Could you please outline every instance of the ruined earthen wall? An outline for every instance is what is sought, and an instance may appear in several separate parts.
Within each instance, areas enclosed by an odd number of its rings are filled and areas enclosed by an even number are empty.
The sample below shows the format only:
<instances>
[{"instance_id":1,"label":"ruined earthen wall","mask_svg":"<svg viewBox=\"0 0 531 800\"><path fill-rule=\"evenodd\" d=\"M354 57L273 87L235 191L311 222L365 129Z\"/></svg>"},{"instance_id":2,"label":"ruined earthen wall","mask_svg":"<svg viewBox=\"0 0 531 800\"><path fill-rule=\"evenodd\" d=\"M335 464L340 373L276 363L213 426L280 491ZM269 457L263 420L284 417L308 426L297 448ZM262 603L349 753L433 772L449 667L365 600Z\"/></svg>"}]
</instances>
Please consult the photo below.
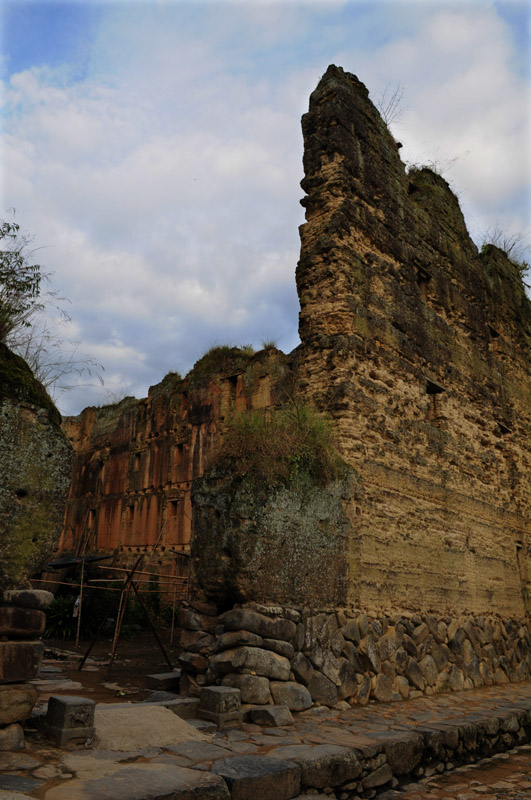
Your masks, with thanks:
<instances>
[{"instance_id":1,"label":"ruined earthen wall","mask_svg":"<svg viewBox=\"0 0 531 800\"><path fill-rule=\"evenodd\" d=\"M159 384L151 388L146 399L127 398L115 405L100 408L88 407L78 417L66 418L64 428L75 452L72 486L66 508L64 529L60 550L79 553L86 546L88 552L115 553L122 564L141 553L154 550L161 563L171 564L178 553L189 553L192 520L191 489L193 480L202 475L215 444L219 425L232 413L248 408L265 407L275 402L275 382L281 379L288 359L277 351L264 351L256 356L244 354L236 349L222 348L204 358L184 380L171 373Z\"/></svg>"},{"instance_id":2,"label":"ruined earthen wall","mask_svg":"<svg viewBox=\"0 0 531 800\"><path fill-rule=\"evenodd\" d=\"M303 116L306 224L301 227L301 256L297 271L302 346L299 367L303 392L336 420L341 454L358 470L365 494L355 508L350 553L350 603L365 609L405 608L428 611L485 613L494 610L502 616L523 616L531 578L530 565L531 311L515 267L497 248L488 247L480 255L468 234L456 197L441 177L426 169L406 173L396 144L368 97L367 90L355 77L331 66L311 98L309 113Z\"/></svg>"}]
</instances>

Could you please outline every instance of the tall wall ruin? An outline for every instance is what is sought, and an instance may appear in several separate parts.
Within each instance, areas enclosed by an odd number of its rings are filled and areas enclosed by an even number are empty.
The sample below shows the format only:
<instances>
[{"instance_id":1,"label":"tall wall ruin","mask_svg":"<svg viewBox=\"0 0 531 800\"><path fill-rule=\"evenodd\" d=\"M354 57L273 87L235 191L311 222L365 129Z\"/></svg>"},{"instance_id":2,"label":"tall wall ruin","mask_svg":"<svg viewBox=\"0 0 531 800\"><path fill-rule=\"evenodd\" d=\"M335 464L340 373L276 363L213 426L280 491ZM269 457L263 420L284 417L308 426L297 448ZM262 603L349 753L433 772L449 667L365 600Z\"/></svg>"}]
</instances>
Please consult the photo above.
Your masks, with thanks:
<instances>
[{"instance_id":1,"label":"tall wall ruin","mask_svg":"<svg viewBox=\"0 0 531 800\"><path fill-rule=\"evenodd\" d=\"M531 674L530 625L531 554L530 549L531 309L516 266L495 246L478 250L471 241L457 200L442 177L425 168L406 171L396 143L357 78L332 65L321 79L303 119L306 223L301 226L301 255L296 274L300 305L300 345L290 356L266 351L252 356L233 349L219 362L200 362L183 381L168 377L141 402L130 399L111 409L89 409L64 424L77 456L62 545L64 549L79 549L84 529L91 529L91 546L123 557L156 545L159 559L169 565L178 549L192 554L193 601L182 615L184 655L182 662L192 688L209 681L239 686L249 703L259 693L264 703L289 691L273 684L294 682L308 693L305 702L362 702L521 679ZM300 402L313 403L333 419L337 449L352 471L346 484L327 487L313 505L289 490L258 498L206 468L228 416L235 410L275 407L288 383ZM220 624L227 631L217 640L213 633Z\"/></svg>"}]
</instances>

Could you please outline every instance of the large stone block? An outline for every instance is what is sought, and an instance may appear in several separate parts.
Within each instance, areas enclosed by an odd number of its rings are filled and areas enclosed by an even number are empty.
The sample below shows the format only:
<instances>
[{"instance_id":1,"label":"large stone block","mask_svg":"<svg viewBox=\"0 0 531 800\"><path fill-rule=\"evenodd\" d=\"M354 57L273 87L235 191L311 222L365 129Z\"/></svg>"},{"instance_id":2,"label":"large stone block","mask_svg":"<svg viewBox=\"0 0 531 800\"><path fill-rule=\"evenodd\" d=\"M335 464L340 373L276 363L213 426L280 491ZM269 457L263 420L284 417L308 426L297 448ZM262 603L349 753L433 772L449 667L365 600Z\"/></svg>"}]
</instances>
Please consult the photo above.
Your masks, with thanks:
<instances>
[{"instance_id":1,"label":"large stone block","mask_svg":"<svg viewBox=\"0 0 531 800\"><path fill-rule=\"evenodd\" d=\"M16 751L24 749L25 745L24 734L22 727L18 724L10 724L3 728L0 728L0 751Z\"/></svg>"},{"instance_id":2,"label":"large stone block","mask_svg":"<svg viewBox=\"0 0 531 800\"><path fill-rule=\"evenodd\" d=\"M269 681L267 678L254 675L232 673L223 677L222 681L222 685L237 688L240 690L242 702L260 705L268 704L271 700L271 695Z\"/></svg>"},{"instance_id":3,"label":"large stone block","mask_svg":"<svg viewBox=\"0 0 531 800\"><path fill-rule=\"evenodd\" d=\"M270 651L254 647L240 647L217 654L210 659L210 668L221 674L246 670L261 676L276 680L288 680L290 675L290 662L284 657Z\"/></svg>"},{"instance_id":4,"label":"large stone block","mask_svg":"<svg viewBox=\"0 0 531 800\"><path fill-rule=\"evenodd\" d=\"M299 683L288 681L271 682L270 687L275 704L286 705L291 711L301 711L309 708L312 704L312 698L307 688Z\"/></svg>"},{"instance_id":5,"label":"large stone block","mask_svg":"<svg viewBox=\"0 0 531 800\"><path fill-rule=\"evenodd\" d=\"M30 609L45 611L52 601L54 597L52 593L44 590L26 589L8 590L4 592L3 597L2 605L13 606Z\"/></svg>"},{"instance_id":6,"label":"large stone block","mask_svg":"<svg viewBox=\"0 0 531 800\"><path fill-rule=\"evenodd\" d=\"M38 694L35 688L27 684L5 684L0 686L0 725L5 725L23 720L29 717L38 697Z\"/></svg>"},{"instance_id":7,"label":"large stone block","mask_svg":"<svg viewBox=\"0 0 531 800\"><path fill-rule=\"evenodd\" d=\"M46 620L45 612L36 609L8 606L0 607L0 637L15 638L15 639L24 638L29 639L33 637L38 638L44 631Z\"/></svg>"},{"instance_id":8,"label":"large stone block","mask_svg":"<svg viewBox=\"0 0 531 800\"><path fill-rule=\"evenodd\" d=\"M303 787L316 789L337 786L345 782L358 778L362 772L362 765L355 751L347 747L323 744L314 746L306 745L296 745L277 747L269 752L272 756L294 762L299 764L301 768L301 783Z\"/></svg>"},{"instance_id":9,"label":"large stone block","mask_svg":"<svg viewBox=\"0 0 531 800\"><path fill-rule=\"evenodd\" d=\"M297 795L300 789L300 766L294 763L266 756L260 756L246 755L219 760L214 764L211 771L223 777L229 787L232 800L289 800Z\"/></svg>"},{"instance_id":10,"label":"large stone block","mask_svg":"<svg viewBox=\"0 0 531 800\"><path fill-rule=\"evenodd\" d=\"M65 728L91 728L94 724L95 703L93 700L76 696L64 696L58 697L52 696L49 699L46 717L48 723Z\"/></svg>"},{"instance_id":11,"label":"large stone block","mask_svg":"<svg viewBox=\"0 0 531 800\"><path fill-rule=\"evenodd\" d=\"M202 688L200 693L198 709L198 716L204 719L214 722L219 726L223 726L232 722L240 722L242 718L241 707L241 698L239 689L226 686L211 686Z\"/></svg>"},{"instance_id":12,"label":"large stone block","mask_svg":"<svg viewBox=\"0 0 531 800\"><path fill-rule=\"evenodd\" d=\"M296 624L290 620L279 618L271 618L247 608L233 609L220 616L219 620L224 626L227 631L231 631L246 630L265 638L278 639L290 642L294 639L296 632Z\"/></svg>"},{"instance_id":13,"label":"large stone block","mask_svg":"<svg viewBox=\"0 0 531 800\"><path fill-rule=\"evenodd\" d=\"M11 641L0 642L0 683L12 683L25 681L36 677L38 673L44 650L43 642Z\"/></svg>"},{"instance_id":14,"label":"large stone block","mask_svg":"<svg viewBox=\"0 0 531 800\"><path fill-rule=\"evenodd\" d=\"M230 795L226 784L220 776L212 773L165 764L128 764L115 766L115 770L110 774L98 775L97 772L89 777L65 782L48 790L46 794L46 800L73 800L79 798L86 800L230 800Z\"/></svg>"},{"instance_id":15,"label":"large stone block","mask_svg":"<svg viewBox=\"0 0 531 800\"><path fill-rule=\"evenodd\" d=\"M181 670L175 670L171 672L161 673L147 675L147 686L152 689L162 691L166 691L175 690L177 693L179 690L181 674Z\"/></svg>"},{"instance_id":16,"label":"large stone block","mask_svg":"<svg viewBox=\"0 0 531 800\"><path fill-rule=\"evenodd\" d=\"M252 708L249 712L249 717L252 722L267 727L278 727L293 724L293 718L289 709L283 705L268 705Z\"/></svg>"}]
</instances>

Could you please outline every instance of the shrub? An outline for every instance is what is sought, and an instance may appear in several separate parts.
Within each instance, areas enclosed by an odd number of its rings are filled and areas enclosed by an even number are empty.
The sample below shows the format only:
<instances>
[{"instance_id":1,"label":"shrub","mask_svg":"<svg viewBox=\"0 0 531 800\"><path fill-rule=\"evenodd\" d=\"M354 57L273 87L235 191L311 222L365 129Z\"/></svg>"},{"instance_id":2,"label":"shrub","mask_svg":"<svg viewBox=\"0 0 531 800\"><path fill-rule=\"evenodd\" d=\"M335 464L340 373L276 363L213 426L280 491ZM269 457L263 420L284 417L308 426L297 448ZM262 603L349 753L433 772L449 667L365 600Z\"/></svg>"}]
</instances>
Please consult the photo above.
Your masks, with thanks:
<instances>
[{"instance_id":1,"label":"shrub","mask_svg":"<svg viewBox=\"0 0 531 800\"><path fill-rule=\"evenodd\" d=\"M287 406L276 409L263 409L241 412L230 418L220 446L215 456L214 465L229 460L234 474L251 479L255 485L264 487L289 486L296 482L324 485L342 474L346 466L332 446L332 422L313 407L292 402Z\"/></svg>"}]
</instances>

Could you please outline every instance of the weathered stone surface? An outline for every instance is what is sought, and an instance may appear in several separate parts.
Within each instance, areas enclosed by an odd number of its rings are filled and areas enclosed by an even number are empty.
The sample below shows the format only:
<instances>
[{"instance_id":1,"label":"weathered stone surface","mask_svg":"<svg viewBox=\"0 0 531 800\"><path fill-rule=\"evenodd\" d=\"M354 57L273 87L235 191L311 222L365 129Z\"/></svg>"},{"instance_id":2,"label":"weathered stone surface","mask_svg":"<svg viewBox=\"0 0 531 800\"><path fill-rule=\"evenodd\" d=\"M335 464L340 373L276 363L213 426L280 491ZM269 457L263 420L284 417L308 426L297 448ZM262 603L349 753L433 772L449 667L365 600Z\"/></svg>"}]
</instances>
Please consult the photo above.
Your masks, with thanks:
<instances>
[{"instance_id":1,"label":"weathered stone surface","mask_svg":"<svg viewBox=\"0 0 531 800\"><path fill-rule=\"evenodd\" d=\"M272 639L263 639L262 644L263 648L271 650L284 657L289 659L293 658L294 654L294 649L293 645L288 642Z\"/></svg>"},{"instance_id":2,"label":"weathered stone surface","mask_svg":"<svg viewBox=\"0 0 531 800\"><path fill-rule=\"evenodd\" d=\"M299 793L300 787L300 767L294 763L265 756L254 756L248 755L224 759L217 762L213 765L212 771L223 777L230 789L231 800L247 800L251 797L255 800L288 800L295 797Z\"/></svg>"},{"instance_id":3,"label":"weathered stone surface","mask_svg":"<svg viewBox=\"0 0 531 800\"><path fill-rule=\"evenodd\" d=\"M10 724L0 729L0 751L16 751L24 749L25 745L24 735L22 727L18 724L14 723L15 724Z\"/></svg>"},{"instance_id":4,"label":"weathered stone surface","mask_svg":"<svg viewBox=\"0 0 531 800\"><path fill-rule=\"evenodd\" d=\"M437 678L438 672L437 666L432 656L427 654L421 661L419 665L422 673L427 685L432 686L435 684Z\"/></svg>"},{"instance_id":5,"label":"weathered stone surface","mask_svg":"<svg viewBox=\"0 0 531 800\"><path fill-rule=\"evenodd\" d=\"M421 670L417 662L412 658L410 658L405 673L410 683L420 690L423 691L425 687L425 681Z\"/></svg>"},{"instance_id":6,"label":"weathered stone surface","mask_svg":"<svg viewBox=\"0 0 531 800\"><path fill-rule=\"evenodd\" d=\"M210 667L222 674L244 670L248 670L262 676L277 680L288 680L290 673L290 661L274 652L252 647L241 647L224 651L210 658Z\"/></svg>"},{"instance_id":7,"label":"weathered stone surface","mask_svg":"<svg viewBox=\"0 0 531 800\"><path fill-rule=\"evenodd\" d=\"M38 694L34 687L26 684L6 684L0 686L0 725L5 725L26 719L30 714L37 700Z\"/></svg>"},{"instance_id":8,"label":"weathered stone surface","mask_svg":"<svg viewBox=\"0 0 531 800\"><path fill-rule=\"evenodd\" d=\"M319 646L315 646L309 653L308 656L313 666L321 672L331 681L337 686L340 684L340 677L341 663L334 655L331 651Z\"/></svg>"},{"instance_id":9,"label":"weathered stone surface","mask_svg":"<svg viewBox=\"0 0 531 800\"><path fill-rule=\"evenodd\" d=\"M358 644L360 640L360 633L358 624L356 620L349 620L345 626L341 628L341 632L344 638L349 640L353 642L354 644Z\"/></svg>"},{"instance_id":10,"label":"weathered stone surface","mask_svg":"<svg viewBox=\"0 0 531 800\"><path fill-rule=\"evenodd\" d=\"M296 624L290 620L280 618L276 619L268 617L246 608L242 608L229 611L219 617L220 623L224 625L225 629L231 631L246 630L256 634L265 638L278 639L290 642L296 634Z\"/></svg>"},{"instance_id":11,"label":"weathered stone surface","mask_svg":"<svg viewBox=\"0 0 531 800\"><path fill-rule=\"evenodd\" d=\"M185 757L194 763L201 762L212 761L229 756L231 753L228 748L208 742L199 742L194 741L190 742L184 742L174 745L165 746L166 751Z\"/></svg>"},{"instance_id":12,"label":"weathered stone surface","mask_svg":"<svg viewBox=\"0 0 531 800\"><path fill-rule=\"evenodd\" d=\"M53 696L49 698L46 717L48 722L53 725L68 728L83 728L92 727L94 724L95 702L93 700L76 696L67 696L55 697Z\"/></svg>"},{"instance_id":13,"label":"weathered stone surface","mask_svg":"<svg viewBox=\"0 0 531 800\"><path fill-rule=\"evenodd\" d=\"M312 675L308 683L308 690L314 702L330 706L335 705L338 701L338 691L336 685L320 672L316 670Z\"/></svg>"},{"instance_id":14,"label":"weathered stone surface","mask_svg":"<svg viewBox=\"0 0 531 800\"><path fill-rule=\"evenodd\" d=\"M38 673L44 649L42 642L9 641L0 642L0 683L20 682L36 677Z\"/></svg>"},{"instance_id":15,"label":"weathered stone surface","mask_svg":"<svg viewBox=\"0 0 531 800\"><path fill-rule=\"evenodd\" d=\"M283 682L271 682L270 687L271 693L276 704L287 706L291 711L301 711L309 708L312 704L312 698L307 688L298 683L287 681Z\"/></svg>"},{"instance_id":16,"label":"weathered stone surface","mask_svg":"<svg viewBox=\"0 0 531 800\"><path fill-rule=\"evenodd\" d=\"M277 747L270 751L271 756L298 763L301 768L301 783L303 787L319 788L334 787L359 777L362 771L362 766L357 755L352 749L340 746L323 744L314 746L302 745L296 745Z\"/></svg>"},{"instance_id":17,"label":"weathered stone surface","mask_svg":"<svg viewBox=\"0 0 531 800\"><path fill-rule=\"evenodd\" d=\"M147 686L149 688L161 691L167 691L174 690L178 693L181 675L181 670L175 670L171 672L161 673L147 675Z\"/></svg>"},{"instance_id":18,"label":"weathered stone surface","mask_svg":"<svg viewBox=\"0 0 531 800\"><path fill-rule=\"evenodd\" d=\"M342 699L350 697L356 694L358 685L357 683L356 672L349 662L343 659L341 661L339 677L338 694L339 698Z\"/></svg>"},{"instance_id":19,"label":"weathered stone surface","mask_svg":"<svg viewBox=\"0 0 531 800\"><path fill-rule=\"evenodd\" d=\"M4 591L2 604L24 608L45 611L52 601L54 596L52 593L45 590L27 589L13 589Z\"/></svg>"},{"instance_id":20,"label":"weathered stone surface","mask_svg":"<svg viewBox=\"0 0 531 800\"><path fill-rule=\"evenodd\" d=\"M375 770L362 780L363 788L366 790L381 786L392 780L393 774L388 764L385 764Z\"/></svg>"},{"instance_id":21,"label":"weathered stone surface","mask_svg":"<svg viewBox=\"0 0 531 800\"><path fill-rule=\"evenodd\" d=\"M387 762L395 776L402 776L408 774L413 771L420 762L423 754L423 741L421 736L412 732L410 733L404 732L399 734L387 735L384 746L384 750L387 758Z\"/></svg>"},{"instance_id":22,"label":"weathered stone surface","mask_svg":"<svg viewBox=\"0 0 531 800\"><path fill-rule=\"evenodd\" d=\"M363 678L358 690L357 699L358 704L362 705L366 705L369 701L371 686L371 678L366 674Z\"/></svg>"},{"instance_id":23,"label":"weathered stone surface","mask_svg":"<svg viewBox=\"0 0 531 800\"><path fill-rule=\"evenodd\" d=\"M376 699L381 702L390 702L392 699L392 682L385 674L381 673L376 676L373 690L373 694Z\"/></svg>"},{"instance_id":24,"label":"weathered stone surface","mask_svg":"<svg viewBox=\"0 0 531 800\"><path fill-rule=\"evenodd\" d=\"M24 360L10 351L4 343L0 343L0 515L2 535L0 539L0 590L23 586L29 577L39 570L52 554L58 543L64 514L64 505L71 477L72 450L60 426L61 417L42 385L35 379Z\"/></svg>"},{"instance_id":25,"label":"weathered stone surface","mask_svg":"<svg viewBox=\"0 0 531 800\"><path fill-rule=\"evenodd\" d=\"M249 711L249 717L251 721L264 726L281 726L293 724L293 718L289 709L284 705L268 705L254 708Z\"/></svg>"},{"instance_id":26,"label":"weathered stone surface","mask_svg":"<svg viewBox=\"0 0 531 800\"><path fill-rule=\"evenodd\" d=\"M239 689L225 686L202 687L199 698L198 712L200 716L206 719L211 719L215 721L216 715L221 715L234 714L235 718L239 714L241 706L241 699Z\"/></svg>"},{"instance_id":27,"label":"weathered stone surface","mask_svg":"<svg viewBox=\"0 0 531 800\"><path fill-rule=\"evenodd\" d=\"M237 631L229 631L224 633L217 638L215 644L215 651L217 652L242 646L248 646L261 647L263 642L262 637L249 631L243 630Z\"/></svg>"},{"instance_id":28,"label":"weathered stone surface","mask_svg":"<svg viewBox=\"0 0 531 800\"><path fill-rule=\"evenodd\" d=\"M38 637L43 633L46 619L44 612L38 610L13 607L0 607L0 636L14 639Z\"/></svg>"},{"instance_id":29,"label":"weathered stone surface","mask_svg":"<svg viewBox=\"0 0 531 800\"><path fill-rule=\"evenodd\" d=\"M104 775L68 781L47 791L45 800L71 800L78 797L87 800L159 800L229 800L231 796L224 780L216 774L177 766L157 764L129 764L116 766L115 770Z\"/></svg>"},{"instance_id":30,"label":"weathered stone surface","mask_svg":"<svg viewBox=\"0 0 531 800\"><path fill-rule=\"evenodd\" d=\"M248 674L241 674L231 673L223 677L221 685L234 687L239 689L241 694L241 702L246 703L265 705L271 701L271 694L269 686L269 680L266 678Z\"/></svg>"},{"instance_id":31,"label":"weathered stone surface","mask_svg":"<svg viewBox=\"0 0 531 800\"><path fill-rule=\"evenodd\" d=\"M291 662L291 668L296 678L303 684L307 685L314 671L314 669L311 663L303 654L299 652L294 657Z\"/></svg>"}]
</instances>

